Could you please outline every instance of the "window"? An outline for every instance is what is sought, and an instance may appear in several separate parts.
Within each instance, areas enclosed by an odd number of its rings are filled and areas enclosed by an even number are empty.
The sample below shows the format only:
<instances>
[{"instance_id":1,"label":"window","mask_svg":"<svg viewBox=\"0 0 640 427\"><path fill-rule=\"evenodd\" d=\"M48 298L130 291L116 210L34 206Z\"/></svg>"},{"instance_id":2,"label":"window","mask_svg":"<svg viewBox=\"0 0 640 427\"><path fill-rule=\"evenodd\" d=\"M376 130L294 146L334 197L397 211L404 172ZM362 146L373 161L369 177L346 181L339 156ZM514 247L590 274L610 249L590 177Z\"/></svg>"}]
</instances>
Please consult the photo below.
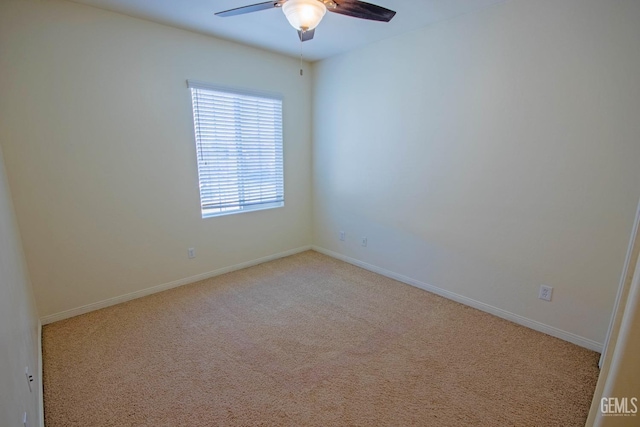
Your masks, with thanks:
<instances>
[{"instance_id":1,"label":"window","mask_svg":"<svg viewBox=\"0 0 640 427\"><path fill-rule=\"evenodd\" d=\"M202 218L226 214L284 206L282 115L282 97L225 89L189 80L187 86L191 89L197 157Z\"/></svg>"}]
</instances>

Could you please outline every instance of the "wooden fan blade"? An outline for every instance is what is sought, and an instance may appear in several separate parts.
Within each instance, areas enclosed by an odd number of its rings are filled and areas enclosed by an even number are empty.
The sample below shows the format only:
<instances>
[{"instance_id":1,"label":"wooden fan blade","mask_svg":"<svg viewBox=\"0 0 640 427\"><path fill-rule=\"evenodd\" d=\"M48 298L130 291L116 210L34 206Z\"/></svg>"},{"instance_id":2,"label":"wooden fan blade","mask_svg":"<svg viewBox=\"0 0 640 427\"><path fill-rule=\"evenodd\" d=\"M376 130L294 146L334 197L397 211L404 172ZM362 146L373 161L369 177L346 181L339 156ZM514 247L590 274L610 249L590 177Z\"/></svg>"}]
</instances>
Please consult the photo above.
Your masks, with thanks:
<instances>
[{"instance_id":1,"label":"wooden fan blade","mask_svg":"<svg viewBox=\"0 0 640 427\"><path fill-rule=\"evenodd\" d=\"M303 32L299 30L298 29L298 34L301 41L304 42L313 39L315 31L315 29L311 30L310 30Z\"/></svg>"},{"instance_id":2,"label":"wooden fan blade","mask_svg":"<svg viewBox=\"0 0 640 427\"><path fill-rule=\"evenodd\" d=\"M222 17L227 17L250 13L273 8L280 7L282 2L273 0L275 1L271 1L250 5L236 8L216 13L214 15Z\"/></svg>"},{"instance_id":3,"label":"wooden fan blade","mask_svg":"<svg viewBox=\"0 0 640 427\"><path fill-rule=\"evenodd\" d=\"M352 17L369 20L388 22L395 16L396 12L383 7L356 0L334 0L337 6L334 8L327 8L328 11Z\"/></svg>"}]
</instances>

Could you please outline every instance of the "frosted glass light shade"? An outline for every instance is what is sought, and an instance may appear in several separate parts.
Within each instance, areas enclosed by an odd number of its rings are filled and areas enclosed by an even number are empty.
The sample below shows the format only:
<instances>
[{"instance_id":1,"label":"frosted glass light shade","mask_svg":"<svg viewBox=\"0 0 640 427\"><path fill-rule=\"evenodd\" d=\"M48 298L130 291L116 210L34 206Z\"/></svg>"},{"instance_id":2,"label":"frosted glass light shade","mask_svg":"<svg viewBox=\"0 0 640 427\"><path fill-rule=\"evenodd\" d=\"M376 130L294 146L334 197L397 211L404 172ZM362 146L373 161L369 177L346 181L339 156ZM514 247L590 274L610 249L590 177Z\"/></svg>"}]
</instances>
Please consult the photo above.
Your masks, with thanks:
<instances>
[{"instance_id":1,"label":"frosted glass light shade","mask_svg":"<svg viewBox=\"0 0 640 427\"><path fill-rule=\"evenodd\" d=\"M297 30L304 31L314 30L326 13L326 6L321 1L315 0L287 0L282 6L282 10L290 24Z\"/></svg>"}]
</instances>

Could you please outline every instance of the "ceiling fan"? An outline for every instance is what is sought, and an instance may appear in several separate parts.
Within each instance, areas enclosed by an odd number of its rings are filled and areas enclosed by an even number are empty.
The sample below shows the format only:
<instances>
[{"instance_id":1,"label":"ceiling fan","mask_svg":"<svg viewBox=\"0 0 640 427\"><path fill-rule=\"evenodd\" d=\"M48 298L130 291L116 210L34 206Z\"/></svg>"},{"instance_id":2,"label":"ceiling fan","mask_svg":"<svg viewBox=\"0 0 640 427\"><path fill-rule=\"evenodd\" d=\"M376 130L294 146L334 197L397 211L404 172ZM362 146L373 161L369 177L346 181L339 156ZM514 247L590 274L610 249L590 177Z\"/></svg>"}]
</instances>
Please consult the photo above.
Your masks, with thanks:
<instances>
[{"instance_id":1,"label":"ceiling fan","mask_svg":"<svg viewBox=\"0 0 640 427\"><path fill-rule=\"evenodd\" d=\"M343 15L369 20L388 22L395 16L396 12L383 7L357 0L274 0L265 2L236 8L216 13L215 16L228 17L275 8L281 8L290 24L297 30L301 41L313 40L315 29L324 16L327 10Z\"/></svg>"}]
</instances>

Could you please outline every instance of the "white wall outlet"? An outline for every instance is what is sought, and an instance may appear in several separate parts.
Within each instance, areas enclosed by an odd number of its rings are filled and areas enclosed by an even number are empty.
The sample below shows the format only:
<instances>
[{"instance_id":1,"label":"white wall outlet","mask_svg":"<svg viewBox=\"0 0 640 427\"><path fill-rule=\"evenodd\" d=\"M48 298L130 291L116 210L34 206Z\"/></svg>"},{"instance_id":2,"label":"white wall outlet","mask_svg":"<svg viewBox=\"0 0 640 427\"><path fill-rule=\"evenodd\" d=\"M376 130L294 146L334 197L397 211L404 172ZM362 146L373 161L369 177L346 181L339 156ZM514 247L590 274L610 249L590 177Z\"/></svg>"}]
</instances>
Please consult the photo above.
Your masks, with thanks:
<instances>
[{"instance_id":1,"label":"white wall outlet","mask_svg":"<svg viewBox=\"0 0 640 427\"><path fill-rule=\"evenodd\" d=\"M27 382L29 389L30 392L33 392L32 385L33 381L34 383L34 379L33 375L30 374L29 369L27 366L25 369L25 373Z\"/></svg>"},{"instance_id":2,"label":"white wall outlet","mask_svg":"<svg viewBox=\"0 0 640 427\"><path fill-rule=\"evenodd\" d=\"M367 245L367 237L362 237L361 242L361 246L366 247Z\"/></svg>"},{"instance_id":3,"label":"white wall outlet","mask_svg":"<svg viewBox=\"0 0 640 427\"><path fill-rule=\"evenodd\" d=\"M539 294L538 298L547 301L551 301L553 290L553 288L549 286L545 285L541 285L540 287Z\"/></svg>"},{"instance_id":4,"label":"white wall outlet","mask_svg":"<svg viewBox=\"0 0 640 427\"><path fill-rule=\"evenodd\" d=\"M196 257L195 248L188 248L188 258L191 259L195 258Z\"/></svg>"},{"instance_id":5,"label":"white wall outlet","mask_svg":"<svg viewBox=\"0 0 640 427\"><path fill-rule=\"evenodd\" d=\"M344 231L340 231L339 236L340 241L345 241L345 239L346 235Z\"/></svg>"}]
</instances>

